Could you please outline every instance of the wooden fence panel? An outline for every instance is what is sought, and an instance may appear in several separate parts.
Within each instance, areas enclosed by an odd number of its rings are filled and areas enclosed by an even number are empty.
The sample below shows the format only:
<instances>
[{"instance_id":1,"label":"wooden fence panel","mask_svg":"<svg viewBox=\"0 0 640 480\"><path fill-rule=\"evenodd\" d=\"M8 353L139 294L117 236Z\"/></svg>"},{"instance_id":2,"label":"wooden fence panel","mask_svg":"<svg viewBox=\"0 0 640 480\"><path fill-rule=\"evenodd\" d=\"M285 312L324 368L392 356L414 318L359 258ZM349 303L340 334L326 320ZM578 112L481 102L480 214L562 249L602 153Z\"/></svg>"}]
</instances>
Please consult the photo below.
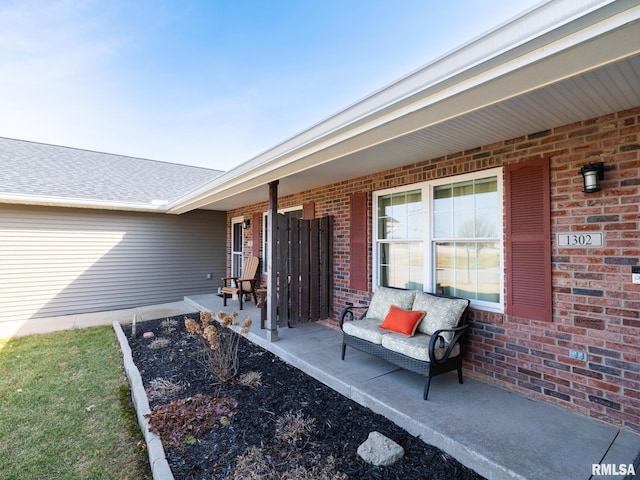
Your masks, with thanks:
<instances>
[{"instance_id":1,"label":"wooden fence panel","mask_svg":"<svg viewBox=\"0 0 640 480\"><path fill-rule=\"evenodd\" d=\"M292 325L329 317L331 313L332 297L332 237L333 221L332 217L324 217L320 219L303 220L278 215L277 226L278 230L277 257L279 326Z\"/></svg>"}]
</instances>

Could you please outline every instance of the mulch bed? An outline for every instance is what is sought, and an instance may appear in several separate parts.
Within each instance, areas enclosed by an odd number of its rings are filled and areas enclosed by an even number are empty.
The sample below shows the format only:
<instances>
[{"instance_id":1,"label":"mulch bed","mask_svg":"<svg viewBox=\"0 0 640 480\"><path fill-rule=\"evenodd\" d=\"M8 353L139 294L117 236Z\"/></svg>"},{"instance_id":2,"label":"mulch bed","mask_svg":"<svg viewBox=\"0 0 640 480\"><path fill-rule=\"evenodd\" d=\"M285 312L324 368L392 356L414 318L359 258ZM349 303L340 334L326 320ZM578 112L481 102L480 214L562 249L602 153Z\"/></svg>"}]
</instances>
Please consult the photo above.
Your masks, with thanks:
<instances>
[{"instance_id":1,"label":"mulch bed","mask_svg":"<svg viewBox=\"0 0 640 480\"><path fill-rule=\"evenodd\" d=\"M482 479L479 475L457 462L454 458L414 437L384 417L350 400L242 337L239 343L239 375L249 372L261 372L261 386L244 386L236 379L221 384L203 365L199 337L185 331L184 316L179 316L174 330L162 326L163 318L138 324L136 339L131 339L131 326L123 327L132 349L134 362L140 371L146 388L154 378L168 379L186 386L177 396L149 400L152 409L172 401L202 394L214 397L233 398L237 403L237 410L228 422L176 447L167 441L163 442L171 469L177 480L250 478L259 479L284 478L415 479ZM358 457L357 449L373 430L379 432L401 445L405 451L404 457L392 466L371 466ZM312 420L313 427L304 438L284 440L275 432L279 419L289 413ZM250 473L235 471L238 462L253 447L259 448L264 462L250 468ZM335 459L334 469L325 469L331 456ZM151 343L165 337L168 341L167 346L158 346L161 342ZM154 332L154 338L143 338L143 332ZM198 320L198 313L187 316Z\"/></svg>"}]
</instances>

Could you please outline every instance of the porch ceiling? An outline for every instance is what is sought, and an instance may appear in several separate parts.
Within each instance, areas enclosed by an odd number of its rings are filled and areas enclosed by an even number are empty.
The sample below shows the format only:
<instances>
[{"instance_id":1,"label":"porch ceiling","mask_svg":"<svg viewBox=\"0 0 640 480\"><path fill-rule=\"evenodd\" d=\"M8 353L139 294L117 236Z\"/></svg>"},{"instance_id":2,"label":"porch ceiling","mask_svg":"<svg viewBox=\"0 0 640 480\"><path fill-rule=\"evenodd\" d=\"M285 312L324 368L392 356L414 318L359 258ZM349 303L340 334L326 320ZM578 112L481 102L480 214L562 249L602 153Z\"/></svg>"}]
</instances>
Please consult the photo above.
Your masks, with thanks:
<instances>
[{"instance_id":1,"label":"porch ceiling","mask_svg":"<svg viewBox=\"0 0 640 480\"><path fill-rule=\"evenodd\" d=\"M544 54L544 48L554 48L551 42L508 57L504 54L444 81L393 102L321 137L312 138L287 151L279 152L261 162L251 161L215 179L208 188L172 209L175 214L195 208L226 210L268 200L268 182L279 180L279 197L434 158L640 106L640 21L636 19L550 54ZM525 54L541 56L524 62Z\"/></svg>"}]
</instances>

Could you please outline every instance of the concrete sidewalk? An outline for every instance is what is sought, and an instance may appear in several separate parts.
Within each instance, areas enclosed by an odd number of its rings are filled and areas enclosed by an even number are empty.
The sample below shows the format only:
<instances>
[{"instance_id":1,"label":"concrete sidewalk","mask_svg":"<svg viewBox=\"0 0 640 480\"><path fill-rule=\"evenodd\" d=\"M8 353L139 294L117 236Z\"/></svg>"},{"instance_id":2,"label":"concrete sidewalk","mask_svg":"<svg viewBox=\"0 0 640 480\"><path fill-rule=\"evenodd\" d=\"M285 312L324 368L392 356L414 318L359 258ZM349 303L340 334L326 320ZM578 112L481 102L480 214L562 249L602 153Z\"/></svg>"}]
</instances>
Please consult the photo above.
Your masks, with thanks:
<instances>
[{"instance_id":1,"label":"concrete sidewalk","mask_svg":"<svg viewBox=\"0 0 640 480\"><path fill-rule=\"evenodd\" d=\"M243 313L252 317L253 325L248 338L349 398L387 417L412 434L450 454L462 463L489 479L581 479L624 478L624 476L592 476L592 465L606 464L615 466L632 464L640 459L640 436L574 413L569 410L529 399L523 396L468 377L463 385L458 384L455 372L433 378L428 402L422 400L423 377L398 369L377 358L349 349L345 361L340 360L341 332L318 323L279 330L280 341L273 343L267 342L266 331L259 328L259 310L248 302ZM75 328L119 322L130 323L135 312L143 320L183 314L201 310L217 311L224 308L221 299L214 295L200 295L187 298L181 302L96 314L79 315L27 322L19 327L0 324L0 338L13 329L17 335L66 328Z\"/></svg>"}]
</instances>

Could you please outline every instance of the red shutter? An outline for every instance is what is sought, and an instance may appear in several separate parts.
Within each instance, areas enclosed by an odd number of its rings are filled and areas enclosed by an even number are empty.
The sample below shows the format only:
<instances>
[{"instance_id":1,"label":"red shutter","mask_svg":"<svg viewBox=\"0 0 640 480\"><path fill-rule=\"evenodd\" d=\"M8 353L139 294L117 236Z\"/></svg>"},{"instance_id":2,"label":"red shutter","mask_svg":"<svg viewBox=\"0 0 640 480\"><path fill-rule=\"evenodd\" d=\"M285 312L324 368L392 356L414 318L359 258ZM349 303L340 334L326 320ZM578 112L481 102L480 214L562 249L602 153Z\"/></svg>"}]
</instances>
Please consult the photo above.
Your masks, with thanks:
<instances>
[{"instance_id":1,"label":"red shutter","mask_svg":"<svg viewBox=\"0 0 640 480\"><path fill-rule=\"evenodd\" d=\"M505 170L506 218L506 284L507 314L537 320L552 321L551 263L550 204L550 170L548 158L541 158L510 165Z\"/></svg>"},{"instance_id":2,"label":"red shutter","mask_svg":"<svg viewBox=\"0 0 640 480\"><path fill-rule=\"evenodd\" d=\"M367 262L368 258L367 233L367 192L362 192L351 195L350 200L350 253L349 257L350 265L350 288L356 290L368 290Z\"/></svg>"},{"instance_id":3,"label":"red shutter","mask_svg":"<svg viewBox=\"0 0 640 480\"><path fill-rule=\"evenodd\" d=\"M315 218L315 202L311 201L304 204L303 205L303 214L302 218L305 220L310 220Z\"/></svg>"}]
</instances>

